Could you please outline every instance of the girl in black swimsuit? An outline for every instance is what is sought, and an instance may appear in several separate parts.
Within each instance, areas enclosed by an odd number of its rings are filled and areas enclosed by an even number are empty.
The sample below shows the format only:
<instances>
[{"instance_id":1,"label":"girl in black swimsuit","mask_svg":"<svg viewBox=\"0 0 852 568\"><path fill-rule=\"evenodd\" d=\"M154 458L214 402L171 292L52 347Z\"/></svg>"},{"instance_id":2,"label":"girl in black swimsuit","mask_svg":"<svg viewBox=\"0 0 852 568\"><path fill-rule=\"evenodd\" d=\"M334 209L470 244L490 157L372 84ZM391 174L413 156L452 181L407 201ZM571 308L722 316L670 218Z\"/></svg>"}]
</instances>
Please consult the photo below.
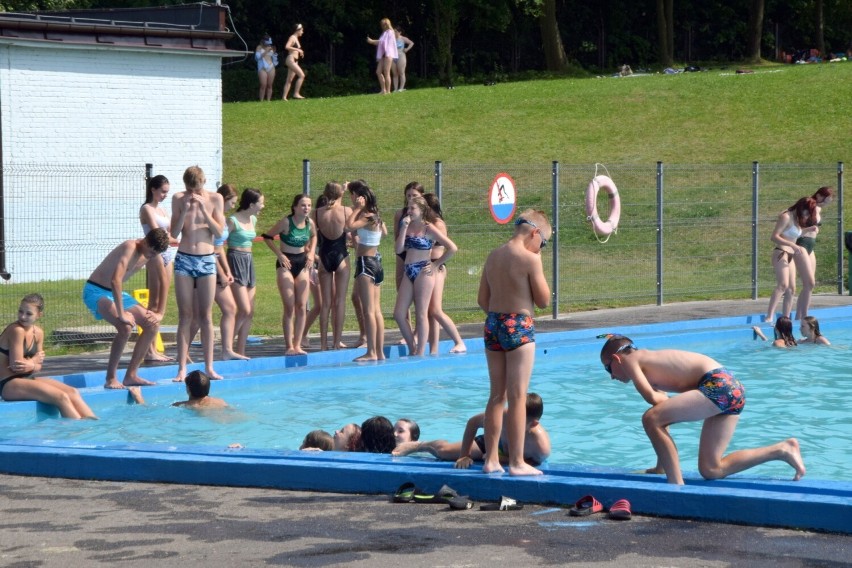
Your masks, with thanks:
<instances>
[{"instance_id":1,"label":"girl in black swimsuit","mask_svg":"<svg viewBox=\"0 0 852 568\"><path fill-rule=\"evenodd\" d=\"M331 314L333 333L332 349L345 348L342 337L345 315L348 286L351 268L347 243L348 234L345 229L346 220L351 215L352 209L341 204L344 191L343 184L329 181L324 190L323 196L327 203L315 210L315 220L319 242L320 269L319 274L321 298L320 326L321 350L329 348L327 343L329 316Z\"/></svg>"},{"instance_id":2,"label":"girl in black swimsuit","mask_svg":"<svg viewBox=\"0 0 852 568\"><path fill-rule=\"evenodd\" d=\"M17 321L7 326L0 335L0 395L5 401L18 401L33 400L56 406L64 418L97 418L75 388L50 378L33 377L32 375L40 371L44 357L43 348L43 330L34 324L43 313L44 301L39 294L31 294L24 297L19 308Z\"/></svg>"}]
</instances>

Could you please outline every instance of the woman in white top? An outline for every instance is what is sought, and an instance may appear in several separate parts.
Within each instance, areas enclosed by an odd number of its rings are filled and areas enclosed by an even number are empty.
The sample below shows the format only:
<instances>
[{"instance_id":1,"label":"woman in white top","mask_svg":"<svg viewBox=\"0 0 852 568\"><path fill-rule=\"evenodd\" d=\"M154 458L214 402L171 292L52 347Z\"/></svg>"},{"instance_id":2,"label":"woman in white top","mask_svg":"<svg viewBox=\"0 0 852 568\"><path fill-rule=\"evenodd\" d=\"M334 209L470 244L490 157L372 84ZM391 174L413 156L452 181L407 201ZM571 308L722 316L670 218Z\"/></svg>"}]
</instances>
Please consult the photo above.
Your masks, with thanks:
<instances>
[{"instance_id":1,"label":"woman in white top","mask_svg":"<svg viewBox=\"0 0 852 568\"><path fill-rule=\"evenodd\" d=\"M170 188L169 180L163 175L157 175L149 179L146 186L146 201L139 209L139 219L144 235L157 228L162 228L168 233L170 229L170 215L161 205L168 195ZM148 308L152 311L162 313L159 308L167 302L168 295L173 268L173 261L175 256L177 241L170 237L170 248L161 254L153 256L148 262L162 262L166 269L166 279L162 288L157 278L152 278L148 285L149 291ZM171 362L175 359L157 351L155 343L153 341L145 360L151 362Z\"/></svg>"},{"instance_id":2,"label":"woman in white top","mask_svg":"<svg viewBox=\"0 0 852 568\"><path fill-rule=\"evenodd\" d=\"M256 48L255 57L259 82L259 101L271 100L273 85L275 77L274 49L272 40L270 36L265 34Z\"/></svg>"},{"instance_id":3,"label":"woman in white top","mask_svg":"<svg viewBox=\"0 0 852 568\"><path fill-rule=\"evenodd\" d=\"M355 291L360 299L367 342L367 353L354 360L359 361L384 360L384 318L381 311L380 296L380 285L384 279L384 273L378 249L382 236L387 234L387 227L380 217L375 195L362 179L347 184L353 204L352 212L346 221L346 231L356 231Z\"/></svg>"},{"instance_id":4,"label":"woman in white top","mask_svg":"<svg viewBox=\"0 0 852 568\"><path fill-rule=\"evenodd\" d=\"M782 315L790 318L795 292L796 268L796 258L807 254L806 250L795 242L801 236L803 228L810 227L816 223L816 201L809 197L801 199L779 215L771 237L772 242L776 245L772 252L772 262L776 277L777 283L771 295L767 312L764 321L768 323L774 322L775 316L775 310L779 301L783 295Z\"/></svg>"},{"instance_id":5,"label":"woman in white top","mask_svg":"<svg viewBox=\"0 0 852 568\"><path fill-rule=\"evenodd\" d=\"M294 78L296 78L295 87L293 93L293 99L303 99L300 90L305 77L305 73L299 65L298 60L304 57L304 52L301 48L299 39L305 31L301 23L295 25L293 33L290 36L285 46L286 55L285 64L288 70L287 76L282 96L282 100L288 100L288 95Z\"/></svg>"},{"instance_id":6,"label":"woman in white top","mask_svg":"<svg viewBox=\"0 0 852 568\"><path fill-rule=\"evenodd\" d=\"M391 23L388 18L384 18L379 22L383 32L378 40L367 37L367 42L377 47L376 56L377 66L376 73L379 83L381 94L390 94L392 85L391 78L391 69L393 65L393 61L398 58L398 53L395 34Z\"/></svg>"}]
</instances>

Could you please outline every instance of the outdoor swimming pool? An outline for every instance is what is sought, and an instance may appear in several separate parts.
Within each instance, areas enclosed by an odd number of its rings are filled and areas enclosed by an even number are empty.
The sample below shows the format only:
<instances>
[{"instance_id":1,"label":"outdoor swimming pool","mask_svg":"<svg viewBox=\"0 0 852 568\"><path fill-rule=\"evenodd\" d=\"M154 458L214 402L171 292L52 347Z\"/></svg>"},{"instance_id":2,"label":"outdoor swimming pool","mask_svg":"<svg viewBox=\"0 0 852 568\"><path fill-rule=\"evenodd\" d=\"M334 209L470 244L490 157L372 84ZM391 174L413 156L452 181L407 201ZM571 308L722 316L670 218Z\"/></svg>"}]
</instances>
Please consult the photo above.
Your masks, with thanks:
<instances>
[{"instance_id":1,"label":"outdoor swimming pool","mask_svg":"<svg viewBox=\"0 0 852 568\"><path fill-rule=\"evenodd\" d=\"M481 351L462 356L419 359L395 359L379 365L347 364L266 370L227 375L234 379L214 383L212 394L226 399L234 408L206 416L170 406L172 402L186 398L183 385L166 382L145 390L146 406L126 405L122 398L93 388L84 395L101 419L97 422L44 419L25 407L3 404L1 443L24 440L77 445L144 444L221 447L236 443L250 449L296 450L307 432L320 427L331 432L344 424L380 414L393 420L405 416L418 421L424 439L461 439L467 417L483 411L489 382ZM805 346L786 351L771 348L768 343L753 340L749 326L673 331L649 328L629 332L639 348L673 347L707 352L735 373L746 385L748 401L729 450L767 445L794 435L800 440L809 479L852 480L852 422L844 394L849 372L851 326L840 318L822 322L823 330L835 343L830 347ZM540 335L535 370L530 390L541 393L546 406L542 422L551 434L554 449L549 464L619 467L635 470L654 465L655 455L641 427L640 418L647 406L632 386L608 379L597 357L603 341L594 337L600 330ZM698 422L671 427L685 471L697 470ZM785 463L774 462L746 471L747 476L786 479L794 473Z\"/></svg>"}]
</instances>

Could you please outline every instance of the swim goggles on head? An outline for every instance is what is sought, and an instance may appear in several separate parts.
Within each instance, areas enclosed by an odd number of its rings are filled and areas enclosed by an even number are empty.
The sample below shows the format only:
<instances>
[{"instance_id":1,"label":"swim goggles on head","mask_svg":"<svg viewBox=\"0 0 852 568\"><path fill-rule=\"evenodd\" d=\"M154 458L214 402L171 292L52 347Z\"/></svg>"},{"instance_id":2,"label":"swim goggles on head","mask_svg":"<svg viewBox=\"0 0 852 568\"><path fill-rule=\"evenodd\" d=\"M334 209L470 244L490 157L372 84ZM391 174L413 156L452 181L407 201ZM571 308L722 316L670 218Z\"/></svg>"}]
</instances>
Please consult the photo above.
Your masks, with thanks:
<instances>
[{"instance_id":1,"label":"swim goggles on head","mask_svg":"<svg viewBox=\"0 0 852 568\"><path fill-rule=\"evenodd\" d=\"M630 343L621 346L614 352L612 356L613 357L628 349L632 349L637 350L636 346L632 343ZM612 357L611 359L609 364L604 364L605 371L612 376L611 362L612 364Z\"/></svg>"}]
</instances>

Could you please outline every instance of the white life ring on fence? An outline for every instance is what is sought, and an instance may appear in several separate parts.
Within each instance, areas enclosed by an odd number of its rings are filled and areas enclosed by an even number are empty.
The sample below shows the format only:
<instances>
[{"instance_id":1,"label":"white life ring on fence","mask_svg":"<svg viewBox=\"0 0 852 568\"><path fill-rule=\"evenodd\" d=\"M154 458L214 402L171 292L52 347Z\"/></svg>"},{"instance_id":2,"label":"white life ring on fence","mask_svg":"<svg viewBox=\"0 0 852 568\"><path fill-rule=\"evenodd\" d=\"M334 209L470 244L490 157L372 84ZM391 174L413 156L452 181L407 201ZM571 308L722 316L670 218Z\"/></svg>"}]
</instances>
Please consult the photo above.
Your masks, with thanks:
<instances>
[{"instance_id":1,"label":"white life ring on fence","mask_svg":"<svg viewBox=\"0 0 852 568\"><path fill-rule=\"evenodd\" d=\"M585 202L585 207L587 218L591 223L596 234L603 236L608 236L616 232L620 217L620 200L617 188L615 184L611 178L605 175L596 175L589 184L586 191ZM610 197L610 216L606 221L602 221L598 214L597 207L597 200L598 192L602 187Z\"/></svg>"}]
</instances>

